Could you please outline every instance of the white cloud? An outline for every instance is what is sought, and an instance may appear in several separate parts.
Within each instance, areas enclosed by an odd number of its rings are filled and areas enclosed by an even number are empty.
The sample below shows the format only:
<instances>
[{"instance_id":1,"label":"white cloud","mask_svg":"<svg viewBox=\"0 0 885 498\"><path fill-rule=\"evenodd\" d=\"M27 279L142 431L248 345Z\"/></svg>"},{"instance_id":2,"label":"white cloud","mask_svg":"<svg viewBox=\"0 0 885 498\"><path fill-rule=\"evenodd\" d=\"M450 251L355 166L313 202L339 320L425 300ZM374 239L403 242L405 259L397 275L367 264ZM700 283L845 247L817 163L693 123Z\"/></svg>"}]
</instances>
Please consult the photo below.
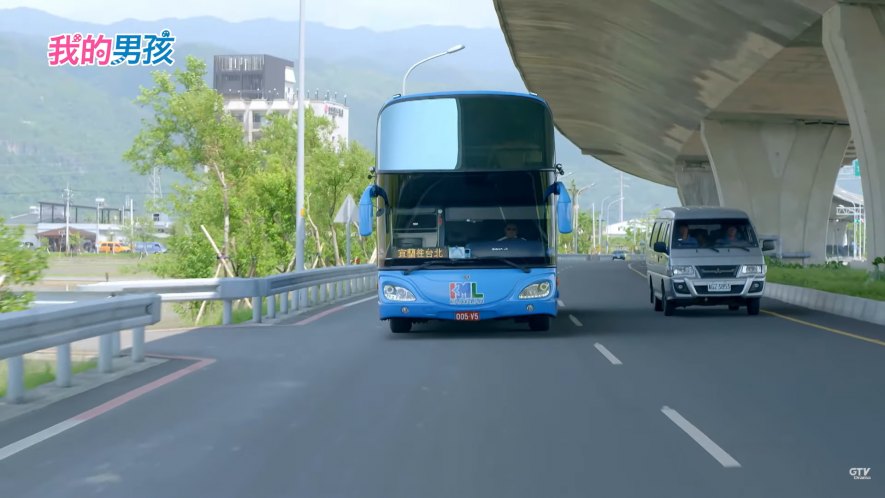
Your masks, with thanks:
<instances>
[{"instance_id":1,"label":"white cloud","mask_svg":"<svg viewBox=\"0 0 885 498\"><path fill-rule=\"evenodd\" d=\"M499 27L492 0L305 0L306 20L341 28L367 27L374 30L383 31L423 25L445 25L471 27ZM126 2L111 0L0 0L0 8L27 7L38 9L66 18L105 24L128 18L151 20L170 17L181 18L201 16L210 16L232 21L238 21L261 18L276 18L282 20L297 20L299 16L299 0L265 0L257 2L246 2L242 0L152 0L148 2Z\"/></svg>"}]
</instances>

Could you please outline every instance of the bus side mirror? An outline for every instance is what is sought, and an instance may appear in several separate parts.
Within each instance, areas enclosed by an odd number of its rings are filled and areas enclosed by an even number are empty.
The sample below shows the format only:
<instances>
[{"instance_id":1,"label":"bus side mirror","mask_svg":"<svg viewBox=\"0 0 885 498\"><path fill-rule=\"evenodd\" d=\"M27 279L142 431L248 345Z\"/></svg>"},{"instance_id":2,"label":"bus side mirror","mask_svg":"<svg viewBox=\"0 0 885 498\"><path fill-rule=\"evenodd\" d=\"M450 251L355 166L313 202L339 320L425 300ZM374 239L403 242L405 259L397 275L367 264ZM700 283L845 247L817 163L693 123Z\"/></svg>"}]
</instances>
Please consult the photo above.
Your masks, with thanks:
<instances>
[{"instance_id":1,"label":"bus side mirror","mask_svg":"<svg viewBox=\"0 0 885 498\"><path fill-rule=\"evenodd\" d=\"M762 243L762 251L770 251L775 250L776 246L775 245L775 241L773 240L763 240Z\"/></svg>"},{"instance_id":2,"label":"bus side mirror","mask_svg":"<svg viewBox=\"0 0 885 498\"><path fill-rule=\"evenodd\" d=\"M560 233L565 234L571 233L573 228L572 201L568 192L564 185L560 182L556 182L555 187L558 195L557 206L557 215L558 229Z\"/></svg>"},{"instance_id":3,"label":"bus side mirror","mask_svg":"<svg viewBox=\"0 0 885 498\"><path fill-rule=\"evenodd\" d=\"M653 246L653 250L658 253L668 254L666 243L661 241L656 241Z\"/></svg>"},{"instance_id":4,"label":"bus side mirror","mask_svg":"<svg viewBox=\"0 0 885 498\"><path fill-rule=\"evenodd\" d=\"M373 229L373 213L374 209L373 202L373 196L375 185L369 185L364 191L361 196L359 204L359 234L364 237L372 235Z\"/></svg>"}]
</instances>

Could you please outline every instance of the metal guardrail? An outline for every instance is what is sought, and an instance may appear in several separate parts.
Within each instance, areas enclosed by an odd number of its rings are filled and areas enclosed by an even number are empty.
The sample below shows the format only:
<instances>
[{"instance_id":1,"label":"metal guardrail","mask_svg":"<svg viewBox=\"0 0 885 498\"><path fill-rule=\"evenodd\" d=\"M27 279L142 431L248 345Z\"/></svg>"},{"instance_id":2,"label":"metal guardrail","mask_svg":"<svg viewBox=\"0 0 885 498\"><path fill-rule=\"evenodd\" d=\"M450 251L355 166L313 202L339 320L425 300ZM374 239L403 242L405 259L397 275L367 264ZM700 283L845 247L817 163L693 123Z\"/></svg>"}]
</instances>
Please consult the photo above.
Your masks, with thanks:
<instances>
[{"instance_id":1,"label":"metal guardrail","mask_svg":"<svg viewBox=\"0 0 885 498\"><path fill-rule=\"evenodd\" d=\"M133 329L132 361L144 362L144 327L160 321L161 298L155 295L131 295L67 306L63 308L51 309L38 308L0 315L0 360L7 359L8 373L7 401L20 404L24 399L24 362L23 355L43 349L57 347L56 364L56 385L68 388L71 384L71 342L100 336L99 351L99 372L110 373L112 369L112 359L119 346L119 331L127 329Z\"/></svg>"},{"instance_id":2,"label":"metal guardrail","mask_svg":"<svg viewBox=\"0 0 885 498\"><path fill-rule=\"evenodd\" d=\"M166 280L126 281L79 285L79 291L100 293L113 296L137 293L152 293L159 294L163 302L173 302L219 300L223 302L223 324L228 325L232 323L232 310L234 301L245 299L251 300L253 322L261 324L262 318L263 299L267 299L267 318L276 318L277 313L287 314L377 288L376 266L369 264L338 267L333 267L255 278L172 279Z\"/></svg>"}]
</instances>

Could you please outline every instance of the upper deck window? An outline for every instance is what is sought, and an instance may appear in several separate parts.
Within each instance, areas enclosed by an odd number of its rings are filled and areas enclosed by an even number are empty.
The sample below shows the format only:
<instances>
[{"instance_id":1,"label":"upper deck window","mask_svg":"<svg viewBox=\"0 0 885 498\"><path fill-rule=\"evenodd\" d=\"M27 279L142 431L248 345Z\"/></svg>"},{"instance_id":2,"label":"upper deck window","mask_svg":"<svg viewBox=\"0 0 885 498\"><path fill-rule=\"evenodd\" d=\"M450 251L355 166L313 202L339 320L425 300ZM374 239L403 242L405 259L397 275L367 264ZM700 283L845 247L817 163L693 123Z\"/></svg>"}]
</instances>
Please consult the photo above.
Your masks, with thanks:
<instances>
[{"instance_id":1,"label":"upper deck window","mask_svg":"<svg viewBox=\"0 0 885 498\"><path fill-rule=\"evenodd\" d=\"M506 170L533 170L553 167L552 127L548 109L540 102L531 98L495 95L477 95L406 100L389 105L380 114L378 128L378 167L380 171L436 171L459 170L483 171Z\"/></svg>"}]
</instances>

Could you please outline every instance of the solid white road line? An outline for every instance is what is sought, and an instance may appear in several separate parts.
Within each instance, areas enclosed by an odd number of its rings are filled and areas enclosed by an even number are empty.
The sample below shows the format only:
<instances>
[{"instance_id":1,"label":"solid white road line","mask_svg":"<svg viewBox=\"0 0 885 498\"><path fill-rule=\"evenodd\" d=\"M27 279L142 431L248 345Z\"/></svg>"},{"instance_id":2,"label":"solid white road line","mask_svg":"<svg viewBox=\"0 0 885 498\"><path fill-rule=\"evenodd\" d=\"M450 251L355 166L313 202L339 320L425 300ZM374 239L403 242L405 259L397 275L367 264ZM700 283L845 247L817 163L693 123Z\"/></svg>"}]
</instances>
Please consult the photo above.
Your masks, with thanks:
<instances>
[{"instance_id":1,"label":"solid white road line","mask_svg":"<svg viewBox=\"0 0 885 498\"><path fill-rule=\"evenodd\" d=\"M614 365L620 365L623 363L619 359L612 354L609 350L599 343L595 343L594 345L598 351L610 361Z\"/></svg>"},{"instance_id":2,"label":"solid white road line","mask_svg":"<svg viewBox=\"0 0 885 498\"><path fill-rule=\"evenodd\" d=\"M0 448L0 461L4 460L22 451L78 425L84 421L73 419L69 419L64 421L2 448Z\"/></svg>"},{"instance_id":3,"label":"solid white road line","mask_svg":"<svg viewBox=\"0 0 885 498\"><path fill-rule=\"evenodd\" d=\"M574 315L570 314L569 316L570 320L577 326L582 328L582 324Z\"/></svg>"},{"instance_id":4,"label":"solid white road line","mask_svg":"<svg viewBox=\"0 0 885 498\"><path fill-rule=\"evenodd\" d=\"M741 467L740 463L738 462L699 429L673 409L665 406L660 409L665 415L693 439L724 467L731 468Z\"/></svg>"}]
</instances>

